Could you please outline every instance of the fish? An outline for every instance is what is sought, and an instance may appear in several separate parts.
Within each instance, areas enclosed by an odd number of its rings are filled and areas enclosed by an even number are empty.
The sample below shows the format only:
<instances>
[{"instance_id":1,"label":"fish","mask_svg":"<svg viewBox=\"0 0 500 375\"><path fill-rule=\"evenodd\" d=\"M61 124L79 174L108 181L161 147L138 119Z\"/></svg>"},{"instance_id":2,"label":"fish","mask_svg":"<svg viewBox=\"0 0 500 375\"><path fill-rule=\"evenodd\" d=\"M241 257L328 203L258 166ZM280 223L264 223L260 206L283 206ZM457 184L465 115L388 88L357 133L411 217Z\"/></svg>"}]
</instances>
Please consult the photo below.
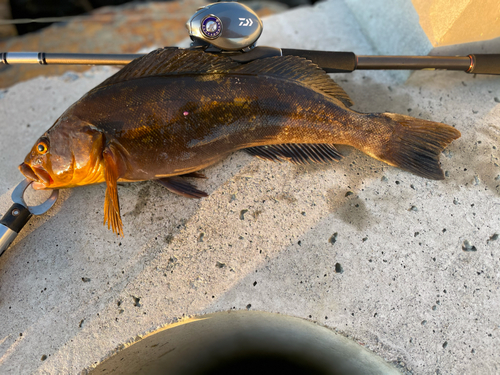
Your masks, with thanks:
<instances>
[{"instance_id":1,"label":"fish","mask_svg":"<svg viewBox=\"0 0 500 375\"><path fill-rule=\"evenodd\" d=\"M265 160L301 164L338 162L343 158L335 145L351 146L376 159L428 179L445 179L438 159L444 148L461 135L457 129L445 124L392 113L362 113L349 108L354 104L347 93L320 68L309 60L294 56L264 58L243 64L219 54L213 54L197 49L167 48L157 50L136 59L87 93L67 109L36 142L19 168L35 189L59 189L106 182L103 224L117 234L123 236L123 224L121 219L117 183L154 180L173 192L189 198L202 198L208 195L183 177L204 178L200 170L216 163L239 149Z\"/></svg>"}]
</instances>

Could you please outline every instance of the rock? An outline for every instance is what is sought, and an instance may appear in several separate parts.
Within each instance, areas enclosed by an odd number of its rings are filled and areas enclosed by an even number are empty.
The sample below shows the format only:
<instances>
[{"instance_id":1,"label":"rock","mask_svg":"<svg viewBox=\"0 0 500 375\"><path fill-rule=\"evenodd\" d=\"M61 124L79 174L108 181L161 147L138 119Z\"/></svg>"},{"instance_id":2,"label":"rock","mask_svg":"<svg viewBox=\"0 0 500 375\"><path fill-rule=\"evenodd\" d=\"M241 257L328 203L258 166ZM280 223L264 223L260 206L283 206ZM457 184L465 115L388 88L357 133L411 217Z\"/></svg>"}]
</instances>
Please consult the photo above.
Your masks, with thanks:
<instances>
[{"instance_id":1,"label":"rock","mask_svg":"<svg viewBox=\"0 0 500 375\"><path fill-rule=\"evenodd\" d=\"M135 53L140 50L149 47L171 46L186 38L185 22L198 8L206 3L201 0L187 0L182 2L170 2L132 3L114 7L104 7L91 12L88 18L76 19L67 23L54 24L36 33L11 38L0 42L0 51L31 51L79 53ZM61 75L69 70L79 72L87 70L88 66L74 65L70 67L63 65L40 66L36 65L0 65L0 88L5 88L11 86L16 82L23 81L42 75L48 76Z\"/></svg>"}]
</instances>

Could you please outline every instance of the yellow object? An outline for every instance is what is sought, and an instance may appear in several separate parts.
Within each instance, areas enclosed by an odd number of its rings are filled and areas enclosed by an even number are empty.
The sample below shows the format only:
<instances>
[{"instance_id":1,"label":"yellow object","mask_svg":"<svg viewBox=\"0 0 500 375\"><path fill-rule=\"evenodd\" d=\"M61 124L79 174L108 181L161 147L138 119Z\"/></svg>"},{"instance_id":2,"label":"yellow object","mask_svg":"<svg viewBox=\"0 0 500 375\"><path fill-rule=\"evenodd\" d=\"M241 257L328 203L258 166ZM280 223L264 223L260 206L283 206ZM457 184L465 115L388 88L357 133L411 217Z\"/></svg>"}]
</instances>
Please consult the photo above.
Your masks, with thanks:
<instances>
[{"instance_id":1,"label":"yellow object","mask_svg":"<svg viewBox=\"0 0 500 375\"><path fill-rule=\"evenodd\" d=\"M473 42L482 41L500 37L500 1L496 0L411 0L420 18L420 24L430 41L434 47Z\"/></svg>"}]
</instances>

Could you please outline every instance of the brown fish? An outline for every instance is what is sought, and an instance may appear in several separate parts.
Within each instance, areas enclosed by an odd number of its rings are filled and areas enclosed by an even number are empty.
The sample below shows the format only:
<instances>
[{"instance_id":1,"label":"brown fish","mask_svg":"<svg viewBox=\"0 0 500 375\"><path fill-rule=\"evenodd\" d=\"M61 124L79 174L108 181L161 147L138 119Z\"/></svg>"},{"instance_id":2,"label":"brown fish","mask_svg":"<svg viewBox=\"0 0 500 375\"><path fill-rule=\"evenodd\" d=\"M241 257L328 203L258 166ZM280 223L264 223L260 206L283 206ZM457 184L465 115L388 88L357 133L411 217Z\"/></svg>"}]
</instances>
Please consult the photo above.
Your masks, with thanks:
<instances>
[{"instance_id":1,"label":"brown fish","mask_svg":"<svg viewBox=\"0 0 500 375\"><path fill-rule=\"evenodd\" d=\"M20 167L21 172L34 182L34 188L65 188L103 182L107 184L104 208L104 221L115 233L123 235L117 188L118 181L157 180L170 190L187 197L200 198L208 195L176 176L203 177L197 171L215 163L237 150L244 149L251 154L272 161L289 161L300 164L327 163L342 159L334 144L350 145L379 160L426 178L443 180L444 176L439 164L439 154L450 142L460 137L460 132L448 125L391 113L369 114L359 113L348 108L353 104L347 94L322 70L310 61L295 56L267 58L241 65L228 58L199 51L167 48L155 51L134 61L85 95L68 109L36 143Z\"/></svg>"}]
</instances>

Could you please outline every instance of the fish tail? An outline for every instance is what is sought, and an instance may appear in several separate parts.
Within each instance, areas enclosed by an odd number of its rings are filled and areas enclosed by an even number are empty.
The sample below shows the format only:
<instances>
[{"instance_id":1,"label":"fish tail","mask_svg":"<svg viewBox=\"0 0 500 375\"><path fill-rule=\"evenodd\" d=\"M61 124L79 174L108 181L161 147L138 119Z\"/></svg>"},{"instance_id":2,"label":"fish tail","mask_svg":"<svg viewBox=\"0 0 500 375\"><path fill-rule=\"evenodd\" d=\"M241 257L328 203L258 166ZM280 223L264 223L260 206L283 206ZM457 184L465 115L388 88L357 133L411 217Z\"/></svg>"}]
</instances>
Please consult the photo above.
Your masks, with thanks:
<instances>
[{"instance_id":1,"label":"fish tail","mask_svg":"<svg viewBox=\"0 0 500 375\"><path fill-rule=\"evenodd\" d=\"M444 124L415 118L403 115L388 113L382 113L375 116L375 122L377 126L385 127L389 127L388 135L380 145L374 149L365 150L366 153L390 165L395 166L422 177L435 180L440 180L444 179L444 174L440 166L439 157L441 153L449 143L461 136L460 132L451 126Z\"/></svg>"}]
</instances>

